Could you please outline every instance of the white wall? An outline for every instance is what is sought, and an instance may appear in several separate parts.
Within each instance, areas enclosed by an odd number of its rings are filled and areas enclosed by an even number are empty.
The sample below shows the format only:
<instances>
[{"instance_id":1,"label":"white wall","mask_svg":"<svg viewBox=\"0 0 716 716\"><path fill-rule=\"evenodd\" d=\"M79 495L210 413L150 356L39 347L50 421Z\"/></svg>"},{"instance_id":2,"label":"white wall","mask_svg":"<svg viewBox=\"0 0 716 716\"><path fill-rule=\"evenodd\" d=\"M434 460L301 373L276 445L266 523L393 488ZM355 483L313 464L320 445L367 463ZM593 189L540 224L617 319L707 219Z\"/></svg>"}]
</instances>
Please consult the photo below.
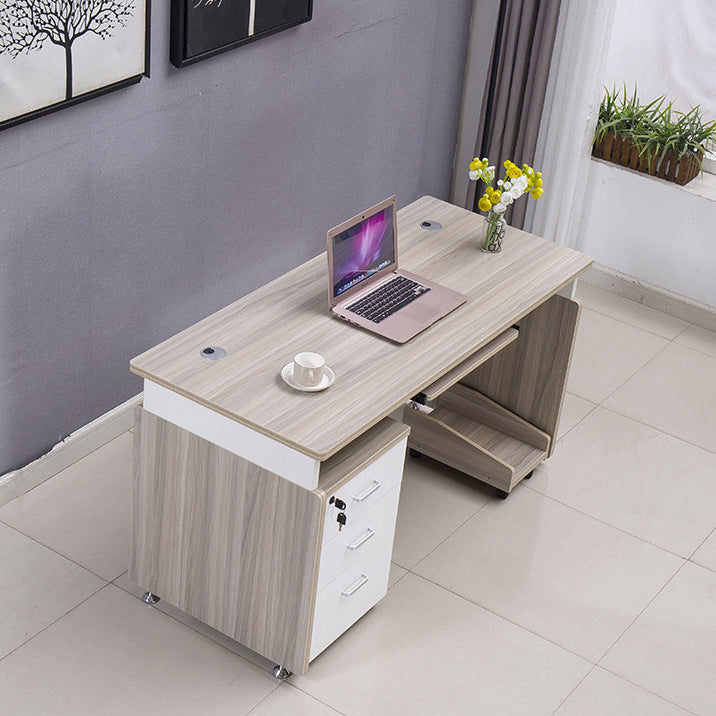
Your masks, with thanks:
<instances>
[{"instance_id":1,"label":"white wall","mask_svg":"<svg viewBox=\"0 0 716 716\"><path fill-rule=\"evenodd\" d=\"M710 119L716 119L716 1L707 0L617 0L609 53L603 83L606 87L621 86L624 81L630 90L637 84L639 97L644 101L649 101L665 93L673 100L676 108L684 111L699 103Z\"/></svg>"},{"instance_id":2,"label":"white wall","mask_svg":"<svg viewBox=\"0 0 716 716\"><path fill-rule=\"evenodd\" d=\"M578 248L594 257L596 262L626 274L697 301L716 307L716 201L694 194L668 182L602 162L591 161Z\"/></svg>"}]
</instances>

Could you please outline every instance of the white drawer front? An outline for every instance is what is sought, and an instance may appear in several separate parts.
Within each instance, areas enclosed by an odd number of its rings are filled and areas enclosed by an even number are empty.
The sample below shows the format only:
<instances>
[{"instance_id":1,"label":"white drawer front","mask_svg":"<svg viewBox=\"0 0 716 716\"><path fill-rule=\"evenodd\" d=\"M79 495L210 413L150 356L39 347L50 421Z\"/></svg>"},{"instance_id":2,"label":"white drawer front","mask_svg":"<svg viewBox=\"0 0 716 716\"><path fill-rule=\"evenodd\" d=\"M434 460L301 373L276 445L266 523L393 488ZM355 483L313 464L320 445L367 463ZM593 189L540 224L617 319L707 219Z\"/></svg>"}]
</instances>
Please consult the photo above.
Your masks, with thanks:
<instances>
[{"instance_id":1,"label":"white drawer front","mask_svg":"<svg viewBox=\"0 0 716 716\"><path fill-rule=\"evenodd\" d=\"M358 518L346 524L345 528L322 546L318 582L319 591L342 572L356 562L383 538L394 534L400 490L400 485L395 487L376 504Z\"/></svg>"},{"instance_id":2,"label":"white drawer front","mask_svg":"<svg viewBox=\"0 0 716 716\"><path fill-rule=\"evenodd\" d=\"M346 528L351 526L401 482L407 438L398 443L356 475L344 485L328 496L337 498L345 502ZM340 511L334 504L326 504L323 538L324 543L339 534L339 528L337 517Z\"/></svg>"},{"instance_id":3,"label":"white drawer front","mask_svg":"<svg viewBox=\"0 0 716 716\"><path fill-rule=\"evenodd\" d=\"M392 533L380 541L358 561L317 593L309 661L312 660L352 625L383 597L387 591L393 539Z\"/></svg>"}]
</instances>

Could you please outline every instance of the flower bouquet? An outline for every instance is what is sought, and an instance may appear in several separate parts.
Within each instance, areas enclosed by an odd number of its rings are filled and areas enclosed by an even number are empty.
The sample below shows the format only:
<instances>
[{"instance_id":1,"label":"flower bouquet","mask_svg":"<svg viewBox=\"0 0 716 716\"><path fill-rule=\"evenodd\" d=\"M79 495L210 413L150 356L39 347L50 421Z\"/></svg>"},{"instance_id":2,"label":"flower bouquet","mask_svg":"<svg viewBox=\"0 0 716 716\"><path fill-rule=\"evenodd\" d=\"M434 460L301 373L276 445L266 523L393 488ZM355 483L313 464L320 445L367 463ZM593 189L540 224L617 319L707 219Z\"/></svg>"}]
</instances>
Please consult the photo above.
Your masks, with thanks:
<instances>
[{"instance_id":1,"label":"flower bouquet","mask_svg":"<svg viewBox=\"0 0 716 716\"><path fill-rule=\"evenodd\" d=\"M482 180L486 185L485 192L478 202L478 208L487 213L487 228L481 249L486 252L499 252L506 225L503 216L508 207L525 193L529 193L534 199L540 198L544 192L541 174L525 163L521 169L509 159L504 162L505 178L497 181L497 190L492 186L495 176L495 167L489 165L489 160L474 158L469 166L469 176L471 180Z\"/></svg>"}]
</instances>

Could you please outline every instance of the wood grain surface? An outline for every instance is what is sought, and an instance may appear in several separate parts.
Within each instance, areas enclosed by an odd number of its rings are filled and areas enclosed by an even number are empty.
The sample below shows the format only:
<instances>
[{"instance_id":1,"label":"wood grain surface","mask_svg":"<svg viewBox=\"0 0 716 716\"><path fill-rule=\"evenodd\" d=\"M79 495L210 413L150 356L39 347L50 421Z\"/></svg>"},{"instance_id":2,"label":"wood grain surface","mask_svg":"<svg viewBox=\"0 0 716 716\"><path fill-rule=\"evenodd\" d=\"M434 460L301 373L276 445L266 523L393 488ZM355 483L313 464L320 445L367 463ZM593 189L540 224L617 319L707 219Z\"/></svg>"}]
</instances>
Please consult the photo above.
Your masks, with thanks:
<instances>
[{"instance_id":1,"label":"wood grain surface","mask_svg":"<svg viewBox=\"0 0 716 716\"><path fill-rule=\"evenodd\" d=\"M515 471L512 466L460 431L453 424L459 416L445 410L428 414L406 408L404 421L411 426L410 443L412 448L458 470L502 489L508 490ZM478 435L478 440L486 436Z\"/></svg>"},{"instance_id":2,"label":"wood grain surface","mask_svg":"<svg viewBox=\"0 0 716 716\"><path fill-rule=\"evenodd\" d=\"M427 401L433 401L461 379L519 337L516 328L509 328L473 354L441 377L422 391Z\"/></svg>"},{"instance_id":3,"label":"wood grain surface","mask_svg":"<svg viewBox=\"0 0 716 716\"><path fill-rule=\"evenodd\" d=\"M265 470L138 407L135 425L135 448L130 579L189 614L296 673L307 671L325 500L320 493L306 490Z\"/></svg>"},{"instance_id":4,"label":"wood grain surface","mask_svg":"<svg viewBox=\"0 0 716 716\"><path fill-rule=\"evenodd\" d=\"M399 266L467 295L468 302L402 346L331 317L326 302L327 267L324 253L131 360L131 370L318 459L324 460L478 350L587 269L592 258L508 226L501 254L485 254L479 248L486 221L481 216L431 197L424 197L398 212ZM321 393L297 393L282 382L278 372L297 352L309 350L322 354L336 375L335 384ZM200 357L199 350L210 345L222 346L229 354L221 361L208 361ZM418 224L427 219L442 223L441 231L424 231Z\"/></svg>"},{"instance_id":5,"label":"wood grain surface","mask_svg":"<svg viewBox=\"0 0 716 716\"><path fill-rule=\"evenodd\" d=\"M373 462L393 446L409 434L410 428L404 424L386 417L379 423L371 428L326 461L321 464L317 490L327 497L334 492L369 464Z\"/></svg>"},{"instance_id":6,"label":"wood grain surface","mask_svg":"<svg viewBox=\"0 0 716 716\"><path fill-rule=\"evenodd\" d=\"M550 436L552 440L548 455L553 453L581 307L580 302L561 296L554 296L519 322L519 338L463 379L462 383L475 389L521 417Z\"/></svg>"},{"instance_id":7,"label":"wood grain surface","mask_svg":"<svg viewBox=\"0 0 716 716\"><path fill-rule=\"evenodd\" d=\"M487 425L509 436L543 451L547 451L550 444L550 437L545 433L512 412L478 392L466 386L457 384L444 393L440 401L440 408L444 407L457 412L469 419Z\"/></svg>"}]
</instances>

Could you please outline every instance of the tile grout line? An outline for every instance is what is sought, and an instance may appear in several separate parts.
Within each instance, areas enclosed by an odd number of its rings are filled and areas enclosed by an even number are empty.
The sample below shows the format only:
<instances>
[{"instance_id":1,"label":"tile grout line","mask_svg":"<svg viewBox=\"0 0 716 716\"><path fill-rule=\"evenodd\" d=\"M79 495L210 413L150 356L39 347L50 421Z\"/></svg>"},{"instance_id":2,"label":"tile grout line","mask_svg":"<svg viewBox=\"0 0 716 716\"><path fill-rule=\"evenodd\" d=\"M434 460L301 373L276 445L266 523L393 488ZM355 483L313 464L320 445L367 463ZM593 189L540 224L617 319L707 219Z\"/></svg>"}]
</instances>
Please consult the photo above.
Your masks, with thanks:
<instances>
[{"instance_id":1,"label":"tile grout line","mask_svg":"<svg viewBox=\"0 0 716 716\"><path fill-rule=\"evenodd\" d=\"M240 659L261 672L266 674L270 673L247 657L233 651L219 642L204 634L192 626L181 621L180 619L157 608L153 605L145 605L150 609L165 617L174 621L178 624L192 631L233 656ZM126 589L115 583L125 572L122 572L116 579L109 583L130 597L144 604L142 597L134 594ZM268 658L267 661L272 661Z\"/></svg>"},{"instance_id":2,"label":"tile grout line","mask_svg":"<svg viewBox=\"0 0 716 716\"><path fill-rule=\"evenodd\" d=\"M538 638L543 641L548 643L563 651L568 653L594 666L598 665L597 662L574 651L539 633L528 627L513 620L508 617L455 591L416 572L410 571L411 574L457 597L462 600L487 612Z\"/></svg>"},{"instance_id":3,"label":"tile grout line","mask_svg":"<svg viewBox=\"0 0 716 716\"><path fill-rule=\"evenodd\" d=\"M192 626L183 622L179 619L149 604L148 608L153 609L158 613L174 621L180 625L189 629L203 638L237 658L263 673L268 673L260 666L246 657L233 651L222 644L196 629ZM115 583L125 572L123 572L113 581L109 583L125 594L138 601L142 602L141 597L137 596L126 589ZM309 694L293 684L285 682L287 686L293 687L322 704L332 709L343 716L343 714L332 706ZM280 681L268 694L250 709L245 716L247 716L253 711L279 688L284 684ZM406 576L402 575L401 579Z\"/></svg>"},{"instance_id":4,"label":"tile grout line","mask_svg":"<svg viewBox=\"0 0 716 716\"><path fill-rule=\"evenodd\" d=\"M388 590L392 589L395 586L411 571L408 568L404 567L391 559L391 563L394 564L401 569L404 570L404 574L401 575L393 584L388 587Z\"/></svg>"},{"instance_id":5,"label":"tile grout line","mask_svg":"<svg viewBox=\"0 0 716 716\"><path fill-rule=\"evenodd\" d=\"M132 435L132 429L129 428L99 445L88 453L82 455L78 458L65 466L28 490L14 497L8 502L0 505L2 507L31 493L49 482L77 464L126 434ZM12 472L20 472L34 463L50 456L56 447L66 444L66 440L73 434L71 433L61 440L47 452L23 466ZM76 430L80 430L85 426L81 426Z\"/></svg>"},{"instance_id":6,"label":"tile grout line","mask_svg":"<svg viewBox=\"0 0 716 716\"><path fill-rule=\"evenodd\" d=\"M700 716L684 706L673 701L641 685L618 673L603 665L598 664L597 667L618 678L656 697L661 700L678 708L693 716Z\"/></svg>"},{"instance_id":7,"label":"tile grout line","mask_svg":"<svg viewBox=\"0 0 716 716\"><path fill-rule=\"evenodd\" d=\"M606 396L597 405L605 407L604 404L614 393L620 389L629 381L633 378L644 368L656 358L660 354L673 343L666 339L662 339L667 341L667 343L654 353L645 363L640 366L624 380L620 383Z\"/></svg>"},{"instance_id":8,"label":"tile grout line","mask_svg":"<svg viewBox=\"0 0 716 716\"><path fill-rule=\"evenodd\" d=\"M606 312L598 309L586 304L581 298L583 304L583 308L590 310L601 315L612 319L623 324L661 338L668 341L673 341L685 331L689 327L694 324L684 321L688 324L678 332L674 338L670 338L661 334L630 322ZM663 313L663 312L652 309L658 313ZM681 321L685 319L677 319Z\"/></svg>"},{"instance_id":9,"label":"tile grout line","mask_svg":"<svg viewBox=\"0 0 716 716\"><path fill-rule=\"evenodd\" d=\"M572 393L570 394L588 402L592 403L592 406L586 414L581 418L571 427L555 440L555 450L556 448L556 443L558 443L567 435L579 425L593 412L601 405L597 403ZM557 430L559 430L559 426L557 426Z\"/></svg>"},{"instance_id":10,"label":"tile grout line","mask_svg":"<svg viewBox=\"0 0 716 716\"><path fill-rule=\"evenodd\" d=\"M292 688L307 696L317 702L330 709L341 716L346 716L345 713L339 710L326 702L319 699L308 692L302 689L296 685L290 682L286 682L286 686L289 688Z\"/></svg>"},{"instance_id":11,"label":"tile grout line","mask_svg":"<svg viewBox=\"0 0 716 716\"><path fill-rule=\"evenodd\" d=\"M598 405L606 409L610 409L605 405L606 401L614 395L614 393L624 386L625 384L633 378L643 369L647 366L661 354L665 350L672 345L676 345L687 350L694 352L700 355L707 355L707 357L713 357L691 348L682 344L677 344L676 341L680 334L670 341L662 336L663 339L668 341L667 344L660 349L653 355L641 366L637 370L621 383L610 392ZM589 398L573 393L579 397L583 397L584 399L589 400ZM648 426L656 429L660 429L653 426ZM646 422L642 424L648 425ZM637 422L643 422L642 420ZM631 417L629 416L623 416L626 417ZM616 410L612 412L617 412ZM661 432L666 432L665 430ZM706 449L705 447L701 449Z\"/></svg>"},{"instance_id":12,"label":"tile grout line","mask_svg":"<svg viewBox=\"0 0 716 716\"><path fill-rule=\"evenodd\" d=\"M552 712L551 716L555 716L565 703L571 696L579 687L589 676L597 668L597 664L593 664L587 673L562 700L558 705L556 709Z\"/></svg>"},{"instance_id":13,"label":"tile grout line","mask_svg":"<svg viewBox=\"0 0 716 716\"><path fill-rule=\"evenodd\" d=\"M684 559L678 568L635 617L620 634L613 643L609 646L596 663L601 666L601 663L609 653L617 644L626 633L636 622L648 608L671 582L681 571L688 560Z\"/></svg>"},{"instance_id":14,"label":"tile grout line","mask_svg":"<svg viewBox=\"0 0 716 716\"><path fill-rule=\"evenodd\" d=\"M106 582L86 597L72 607L67 611L53 620L35 634L0 658L0 664L18 650L22 648L56 623L68 615L80 606L112 584L112 582Z\"/></svg>"},{"instance_id":15,"label":"tile grout line","mask_svg":"<svg viewBox=\"0 0 716 716\"><path fill-rule=\"evenodd\" d=\"M645 539L638 535L632 533L621 527L614 525L607 521L562 501L553 496L541 492L530 485L524 485L534 493L566 508L578 513L603 525L635 539L654 548L672 555L682 560L688 560L689 558L660 545Z\"/></svg>"},{"instance_id":16,"label":"tile grout line","mask_svg":"<svg viewBox=\"0 0 716 716\"><path fill-rule=\"evenodd\" d=\"M622 412L612 407L601 404L598 407L628 419L680 441L691 446L712 454L716 454L716 450L711 450L703 446L690 441L681 436L672 433L660 427L653 425L633 416Z\"/></svg>"},{"instance_id":17,"label":"tile grout line","mask_svg":"<svg viewBox=\"0 0 716 716\"><path fill-rule=\"evenodd\" d=\"M694 555L698 552L701 548L716 532L716 526L709 533L701 542L691 554L687 559L688 562L716 574L716 569L709 567L703 565L693 560Z\"/></svg>"},{"instance_id":18,"label":"tile grout line","mask_svg":"<svg viewBox=\"0 0 716 716\"><path fill-rule=\"evenodd\" d=\"M123 574L125 570L113 579L108 579L102 576L71 558L63 554L50 546L45 544L34 537L1 520L0 519L0 524L18 533L27 539L44 548L65 560L71 563L108 584L111 584L116 579Z\"/></svg>"},{"instance_id":19,"label":"tile grout line","mask_svg":"<svg viewBox=\"0 0 716 716\"><path fill-rule=\"evenodd\" d=\"M490 498L488 497L483 504L461 523L432 549L428 553L418 560L418 562L412 568L401 565L397 562L394 562L411 573L414 573L412 569L416 567L426 559L448 539L452 536L463 526L474 517L491 502Z\"/></svg>"},{"instance_id":20,"label":"tile grout line","mask_svg":"<svg viewBox=\"0 0 716 716\"><path fill-rule=\"evenodd\" d=\"M253 712L263 703L277 691L282 686L284 682L279 682L270 691L247 711L245 712L244 716L249 716Z\"/></svg>"},{"instance_id":21,"label":"tile grout line","mask_svg":"<svg viewBox=\"0 0 716 716\"><path fill-rule=\"evenodd\" d=\"M674 344L677 346L693 352L706 357L716 360L716 355L704 351L684 343L679 343L674 340Z\"/></svg>"}]
</instances>

